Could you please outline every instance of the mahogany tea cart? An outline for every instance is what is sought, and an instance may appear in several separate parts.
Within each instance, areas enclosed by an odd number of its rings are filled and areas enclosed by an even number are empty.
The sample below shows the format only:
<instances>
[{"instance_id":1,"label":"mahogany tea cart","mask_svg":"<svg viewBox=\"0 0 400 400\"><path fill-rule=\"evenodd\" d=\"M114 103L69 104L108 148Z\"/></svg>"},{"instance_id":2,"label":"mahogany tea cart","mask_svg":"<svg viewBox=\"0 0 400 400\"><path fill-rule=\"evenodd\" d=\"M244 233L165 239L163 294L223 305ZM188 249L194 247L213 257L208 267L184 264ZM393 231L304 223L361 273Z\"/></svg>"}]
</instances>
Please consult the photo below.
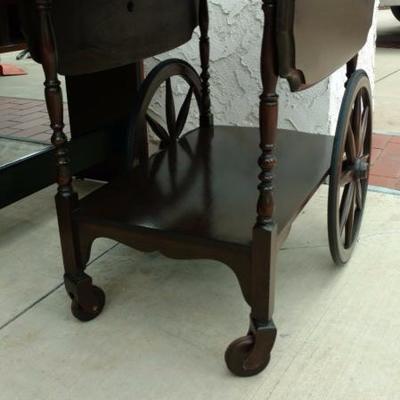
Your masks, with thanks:
<instances>
[{"instance_id":1,"label":"mahogany tea cart","mask_svg":"<svg viewBox=\"0 0 400 400\"><path fill-rule=\"evenodd\" d=\"M296 217L321 184L329 175L328 224L330 249L335 263L344 265L349 259L357 241L366 199L371 148L372 108L370 84L365 72L357 68L357 54L365 42L372 23L374 0L332 1L308 0L260 0L265 16L261 56L261 74L263 89L260 100L260 128L214 126L211 110L209 76L208 6L206 0L85 0L20 0L24 13L25 30L33 57L42 64L46 78L45 90L55 149L58 181L56 200L65 270L65 287L72 300L72 312L78 320L87 321L99 316L105 304L105 295L85 272L93 241L100 237L111 238L143 251L158 251L176 259L215 259L229 266L237 276L245 299L251 308L250 327L245 336L233 342L226 351L225 358L228 368L238 376L256 375L268 365L277 333L273 319L276 256ZM62 97L58 73L68 76L95 76L102 71L116 71L126 65L174 48L189 40L198 25L200 29L201 74L185 61L174 59L159 63L146 77L130 106L129 128L125 130L124 168L103 187L79 200L73 189L70 159L79 155L68 151L67 140L63 132ZM306 89L325 78L346 63L348 78L335 137L277 129L278 99L276 92L278 77L286 78L293 92ZM165 124L149 109L158 90L164 91L166 120ZM185 127L192 104L198 108L200 119L199 127L186 134ZM188 89L186 97L177 112L174 90L176 80L183 80ZM149 156L147 135L150 130L160 139L160 150ZM83 116L91 106L90 101L80 110ZM98 141L107 140L99 134Z\"/></svg>"}]
</instances>

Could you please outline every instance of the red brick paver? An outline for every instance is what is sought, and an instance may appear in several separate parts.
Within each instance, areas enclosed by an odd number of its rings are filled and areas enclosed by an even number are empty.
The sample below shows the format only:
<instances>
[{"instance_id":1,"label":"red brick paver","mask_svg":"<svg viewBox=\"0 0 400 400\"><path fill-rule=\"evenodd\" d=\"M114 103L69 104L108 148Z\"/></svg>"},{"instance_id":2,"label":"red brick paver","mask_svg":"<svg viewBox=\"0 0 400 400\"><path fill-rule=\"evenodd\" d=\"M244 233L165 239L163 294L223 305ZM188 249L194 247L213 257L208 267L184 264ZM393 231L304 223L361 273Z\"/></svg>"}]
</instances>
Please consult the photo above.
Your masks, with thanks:
<instances>
[{"instance_id":1,"label":"red brick paver","mask_svg":"<svg viewBox=\"0 0 400 400\"><path fill-rule=\"evenodd\" d=\"M400 137L398 136L375 134L373 137L372 164L370 180L370 185L381 186L393 189L400 190Z\"/></svg>"},{"instance_id":2,"label":"red brick paver","mask_svg":"<svg viewBox=\"0 0 400 400\"><path fill-rule=\"evenodd\" d=\"M0 136L23 138L27 138L44 142L50 142L51 132L49 128L49 119L47 114L45 102L41 100L22 99L5 97L0 97ZM68 118L66 106L64 106L65 116L66 122ZM65 133L69 133L69 127L66 123Z\"/></svg>"}]
</instances>

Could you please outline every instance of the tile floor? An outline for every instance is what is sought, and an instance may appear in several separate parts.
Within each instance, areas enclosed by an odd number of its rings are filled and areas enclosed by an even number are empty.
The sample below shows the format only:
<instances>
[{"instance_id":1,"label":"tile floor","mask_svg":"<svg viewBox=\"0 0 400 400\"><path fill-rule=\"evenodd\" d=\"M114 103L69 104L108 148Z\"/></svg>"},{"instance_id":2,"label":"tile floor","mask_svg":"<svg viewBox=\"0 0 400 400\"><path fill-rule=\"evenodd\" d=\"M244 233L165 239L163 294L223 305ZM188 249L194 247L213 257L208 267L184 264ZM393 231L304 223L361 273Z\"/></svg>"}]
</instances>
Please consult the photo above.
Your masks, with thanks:
<instances>
[{"instance_id":1,"label":"tile floor","mask_svg":"<svg viewBox=\"0 0 400 400\"><path fill-rule=\"evenodd\" d=\"M44 100L35 100L10 97L0 97L0 136L7 136L20 138L27 138L37 141L50 142L51 132L49 125L49 120ZM68 112L66 104L63 111L66 115L65 121L68 121ZM68 123L66 123L65 132L69 133L70 129Z\"/></svg>"},{"instance_id":2,"label":"tile floor","mask_svg":"<svg viewBox=\"0 0 400 400\"><path fill-rule=\"evenodd\" d=\"M397 190L400 190L400 136L396 136L375 134L373 138L372 167L371 170L370 183L371 185L384 187Z\"/></svg>"}]
</instances>

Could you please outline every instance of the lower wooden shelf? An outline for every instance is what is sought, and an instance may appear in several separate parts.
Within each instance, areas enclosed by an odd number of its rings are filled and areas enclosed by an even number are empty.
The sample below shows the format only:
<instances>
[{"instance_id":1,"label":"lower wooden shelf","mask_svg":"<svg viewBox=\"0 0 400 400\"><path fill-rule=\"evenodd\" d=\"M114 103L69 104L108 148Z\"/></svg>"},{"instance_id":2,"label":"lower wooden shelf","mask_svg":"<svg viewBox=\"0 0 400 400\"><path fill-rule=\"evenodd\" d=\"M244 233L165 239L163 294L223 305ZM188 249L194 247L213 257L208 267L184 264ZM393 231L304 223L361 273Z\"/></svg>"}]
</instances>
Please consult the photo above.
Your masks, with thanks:
<instances>
[{"instance_id":1,"label":"lower wooden shelf","mask_svg":"<svg viewBox=\"0 0 400 400\"><path fill-rule=\"evenodd\" d=\"M205 130L194 130L176 145L172 145L150 158L148 165L135 168L129 175L122 176L82 199L75 217L81 225L96 227L99 236L102 229L109 232L121 231L148 235L175 236L190 241L214 241L222 244L249 247L256 218L257 191L259 168L257 162L260 152L258 145L259 133L257 128L248 128L220 126ZM333 137L279 130L277 145L278 164L276 169L275 190L276 206L274 220L278 227L278 232L282 233L290 225L329 172Z\"/></svg>"}]
</instances>

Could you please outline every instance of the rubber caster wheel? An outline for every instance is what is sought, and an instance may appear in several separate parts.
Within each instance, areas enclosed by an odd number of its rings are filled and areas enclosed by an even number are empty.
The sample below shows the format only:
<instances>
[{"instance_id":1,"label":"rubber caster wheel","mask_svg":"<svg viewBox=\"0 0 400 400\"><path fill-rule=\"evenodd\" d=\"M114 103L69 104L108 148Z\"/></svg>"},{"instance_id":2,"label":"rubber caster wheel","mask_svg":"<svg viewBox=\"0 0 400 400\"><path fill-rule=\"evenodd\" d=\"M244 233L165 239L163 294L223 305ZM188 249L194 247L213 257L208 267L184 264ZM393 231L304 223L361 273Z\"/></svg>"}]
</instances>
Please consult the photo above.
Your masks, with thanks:
<instances>
[{"instance_id":1,"label":"rubber caster wheel","mask_svg":"<svg viewBox=\"0 0 400 400\"><path fill-rule=\"evenodd\" d=\"M256 375L263 371L269 363L270 359L270 355L264 358L262 362L259 365L250 367L246 365L246 362L253 349L255 345L254 335L249 335L238 339L231 343L226 351L225 356L225 361L229 370L235 375L242 377L248 377Z\"/></svg>"},{"instance_id":2,"label":"rubber caster wheel","mask_svg":"<svg viewBox=\"0 0 400 400\"><path fill-rule=\"evenodd\" d=\"M83 322L87 322L92 320L96 318L102 311L104 307L105 303L105 294L102 289L94 285L92 288L95 301L91 306L91 311L88 311L81 306L78 302L73 299L71 305L71 311L75 318Z\"/></svg>"}]
</instances>

